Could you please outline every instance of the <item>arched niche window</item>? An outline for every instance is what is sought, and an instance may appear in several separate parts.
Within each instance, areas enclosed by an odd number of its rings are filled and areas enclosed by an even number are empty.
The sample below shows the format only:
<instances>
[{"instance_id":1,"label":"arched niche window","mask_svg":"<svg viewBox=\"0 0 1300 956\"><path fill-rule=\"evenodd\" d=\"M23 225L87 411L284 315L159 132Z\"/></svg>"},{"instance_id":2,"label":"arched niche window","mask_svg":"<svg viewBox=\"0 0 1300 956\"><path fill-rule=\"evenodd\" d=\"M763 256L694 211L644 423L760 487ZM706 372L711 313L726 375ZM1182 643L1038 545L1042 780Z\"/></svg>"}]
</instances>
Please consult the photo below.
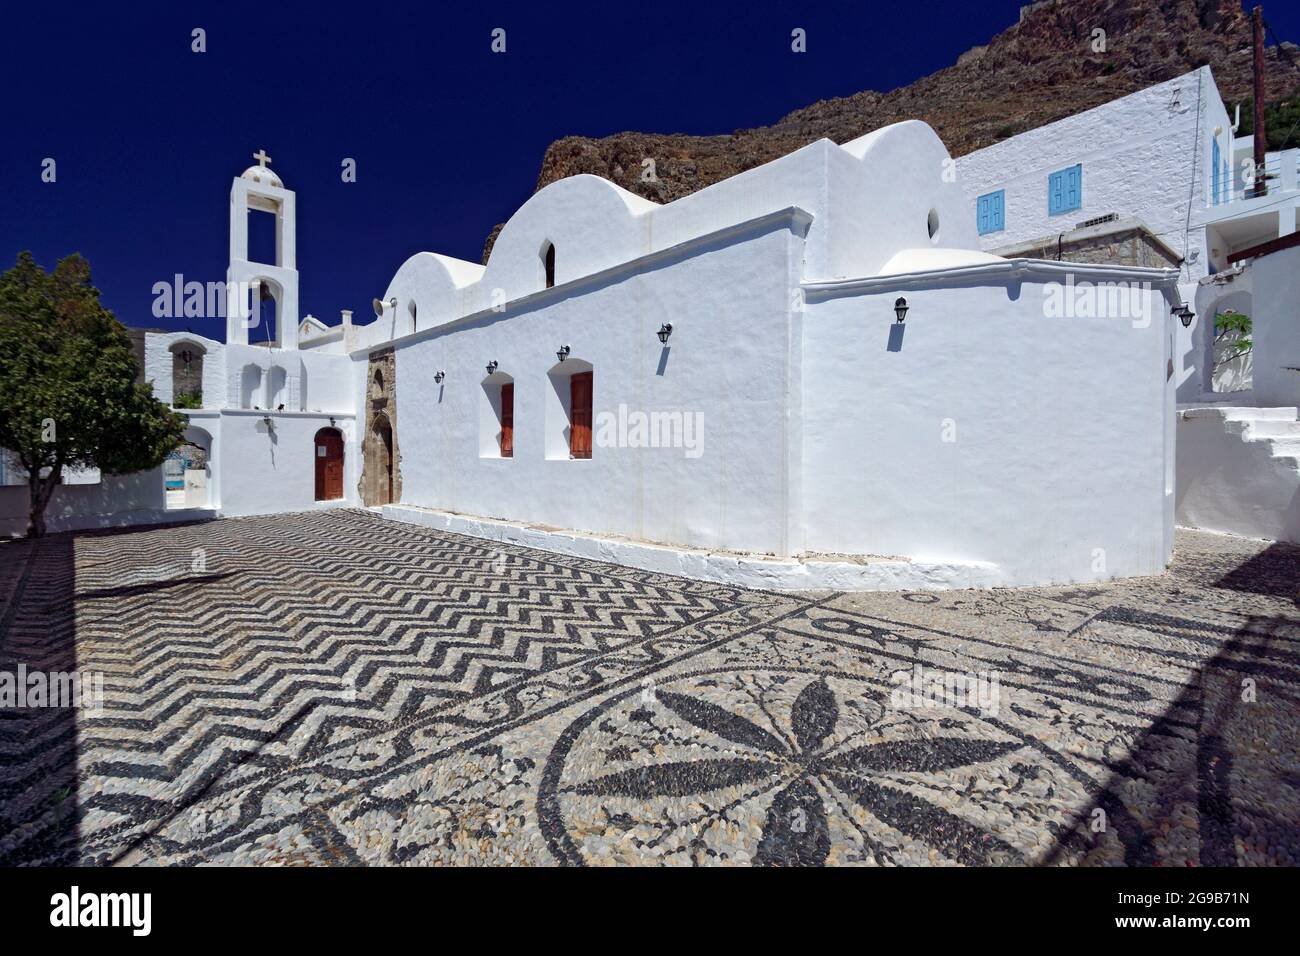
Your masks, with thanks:
<instances>
[{"instance_id":1,"label":"arched niche window","mask_svg":"<svg viewBox=\"0 0 1300 956\"><path fill-rule=\"evenodd\" d=\"M555 460L592 458L592 434L594 386L594 372L592 364L581 359L571 357L554 365L548 372L549 387L545 415L545 450L547 459Z\"/></svg>"},{"instance_id":2,"label":"arched niche window","mask_svg":"<svg viewBox=\"0 0 1300 956\"><path fill-rule=\"evenodd\" d=\"M376 368L371 384L370 398L375 399L381 399L385 397L384 386L384 380L382 370Z\"/></svg>"},{"instance_id":3,"label":"arched niche window","mask_svg":"<svg viewBox=\"0 0 1300 956\"><path fill-rule=\"evenodd\" d=\"M515 387L513 378L507 374L497 371L483 379L480 406L479 453L482 458L512 458L514 447L514 405Z\"/></svg>"},{"instance_id":4,"label":"arched niche window","mask_svg":"<svg viewBox=\"0 0 1300 956\"><path fill-rule=\"evenodd\" d=\"M410 318L412 332L418 330L417 317L417 305L414 299L408 301L407 307Z\"/></svg>"},{"instance_id":5,"label":"arched niche window","mask_svg":"<svg viewBox=\"0 0 1300 956\"><path fill-rule=\"evenodd\" d=\"M286 402L287 388L287 372L283 366L273 366L269 373L269 395L267 408L275 410L282 410L281 406Z\"/></svg>"},{"instance_id":6,"label":"arched niche window","mask_svg":"<svg viewBox=\"0 0 1300 956\"><path fill-rule=\"evenodd\" d=\"M250 409L258 406L260 402L260 393L262 381L262 368L255 364L247 364L241 372L240 407Z\"/></svg>"},{"instance_id":7,"label":"arched niche window","mask_svg":"<svg viewBox=\"0 0 1300 956\"><path fill-rule=\"evenodd\" d=\"M205 349L196 343L179 340L170 347L172 358L172 407L177 408L203 408L202 380Z\"/></svg>"},{"instance_id":8,"label":"arched niche window","mask_svg":"<svg viewBox=\"0 0 1300 956\"><path fill-rule=\"evenodd\" d=\"M544 266L545 284L545 288L551 288L555 286L555 246L549 241L543 246L542 257Z\"/></svg>"}]
</instances>

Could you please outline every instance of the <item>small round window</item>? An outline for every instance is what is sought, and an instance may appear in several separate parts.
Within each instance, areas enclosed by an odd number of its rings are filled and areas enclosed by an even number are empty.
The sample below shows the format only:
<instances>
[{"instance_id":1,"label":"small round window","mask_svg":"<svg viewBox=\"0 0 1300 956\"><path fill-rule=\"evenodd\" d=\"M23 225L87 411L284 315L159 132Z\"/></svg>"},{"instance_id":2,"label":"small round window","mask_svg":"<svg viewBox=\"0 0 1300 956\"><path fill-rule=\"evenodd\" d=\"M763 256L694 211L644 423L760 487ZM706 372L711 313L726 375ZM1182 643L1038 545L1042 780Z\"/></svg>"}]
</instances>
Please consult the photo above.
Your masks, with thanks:
<instances>
[{"instance_id":1,"label":"small round window","mask_svg":"<svg viewBox=\"0 0 1300 956\"><path fill-rule=\"evenodd\" d=\"M937 210L931 209L928 214L927 221L927 229L929 238L936 242L940 224Z\"/></svg>"}]
</instances>

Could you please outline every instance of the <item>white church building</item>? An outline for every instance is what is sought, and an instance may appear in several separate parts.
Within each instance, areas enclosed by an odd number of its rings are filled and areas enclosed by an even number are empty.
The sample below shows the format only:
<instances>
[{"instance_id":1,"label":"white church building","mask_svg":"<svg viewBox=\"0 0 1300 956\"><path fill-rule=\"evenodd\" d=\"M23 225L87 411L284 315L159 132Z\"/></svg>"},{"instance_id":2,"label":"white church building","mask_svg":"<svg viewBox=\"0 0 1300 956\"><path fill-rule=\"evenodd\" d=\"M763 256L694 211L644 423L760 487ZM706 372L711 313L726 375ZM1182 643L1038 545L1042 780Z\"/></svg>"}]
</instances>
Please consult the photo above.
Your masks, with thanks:
<instances>
[{"instance_id":1,"label":"white church building","mask_svg":"<svg viewBox=\"0 0 1300 956\"><path fill-rule=\"evenodd\" d=\"M176 473L108 478L93 503L55 496L50 527L368 505L388 518L705 579L781 588L891 588L1019 585L1101 580L1163 571L1172 553L1178 270L998 256L981 250L977 225L946 149L928 125L906 121L841 145L823 140L669 204L650 203L596 176L575 176L544 187L508 220L484 266L423 251L401 264L377 304L373 323L330 327L298 315L293 194L262 161L233 181L229 279L252 290L232 300L225 344L184 333L147 334L145 371L161 399L179 403L182 378L193 446L181 492ZM275 262L250 261L246 223L250 207L277 217Z\"/></svg>"}]
</instances>

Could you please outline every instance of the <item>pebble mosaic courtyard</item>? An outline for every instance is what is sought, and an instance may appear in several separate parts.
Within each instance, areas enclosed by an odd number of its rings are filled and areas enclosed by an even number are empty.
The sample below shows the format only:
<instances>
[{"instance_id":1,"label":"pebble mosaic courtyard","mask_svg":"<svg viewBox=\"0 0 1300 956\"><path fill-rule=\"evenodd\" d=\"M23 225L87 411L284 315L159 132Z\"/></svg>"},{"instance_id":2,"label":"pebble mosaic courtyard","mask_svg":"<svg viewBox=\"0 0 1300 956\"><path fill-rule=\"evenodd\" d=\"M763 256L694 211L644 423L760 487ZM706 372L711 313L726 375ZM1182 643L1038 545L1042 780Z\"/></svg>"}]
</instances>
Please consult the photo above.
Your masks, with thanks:
<instances>
[{"instance_id":1,"label":"pebble mosaic courtyard","mask_svg":"<svg viewBox=\"0 0 1300 956\"><path fill-rule=\"evenodd\" d=\"M781 595L677 578L387 522L369 511L330 511L0 543L0 671L103 673L101 708L0 708L0 864L931 865L1298 865L1300 857L1300 548L1180 531L1174 567L1162 578L1026 590ZM940 707L899 696L900 678L920 672L996 677L993 697Z\"/></svg>"}]
</instances>

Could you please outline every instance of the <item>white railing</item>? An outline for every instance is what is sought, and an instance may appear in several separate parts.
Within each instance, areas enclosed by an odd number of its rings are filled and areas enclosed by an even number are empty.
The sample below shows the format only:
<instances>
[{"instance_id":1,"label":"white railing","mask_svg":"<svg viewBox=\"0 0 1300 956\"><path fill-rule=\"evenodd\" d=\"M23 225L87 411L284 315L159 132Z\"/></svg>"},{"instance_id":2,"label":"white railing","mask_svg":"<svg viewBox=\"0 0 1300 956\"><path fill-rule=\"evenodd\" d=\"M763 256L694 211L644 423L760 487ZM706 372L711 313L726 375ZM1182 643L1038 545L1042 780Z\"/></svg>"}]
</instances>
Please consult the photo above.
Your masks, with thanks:
<instances>
[{"instance_id":1,"label":"white railing","mask_svg":"<svg viewBox=\"0 0 1300 956\"><path fill-rule=\"evenodd\" d=\"M1225 179L1220 179L1217 194L1211 185L1211 204L1217 206L1281 192L1293 192L1297 190L1297 181L1300 176L1300 148L1267 155L1264 167L1263 188L1257 191L1257 183L1245 184L1240 170L1234 171L1233 175Z\"/></svg>"}]
</instances>

